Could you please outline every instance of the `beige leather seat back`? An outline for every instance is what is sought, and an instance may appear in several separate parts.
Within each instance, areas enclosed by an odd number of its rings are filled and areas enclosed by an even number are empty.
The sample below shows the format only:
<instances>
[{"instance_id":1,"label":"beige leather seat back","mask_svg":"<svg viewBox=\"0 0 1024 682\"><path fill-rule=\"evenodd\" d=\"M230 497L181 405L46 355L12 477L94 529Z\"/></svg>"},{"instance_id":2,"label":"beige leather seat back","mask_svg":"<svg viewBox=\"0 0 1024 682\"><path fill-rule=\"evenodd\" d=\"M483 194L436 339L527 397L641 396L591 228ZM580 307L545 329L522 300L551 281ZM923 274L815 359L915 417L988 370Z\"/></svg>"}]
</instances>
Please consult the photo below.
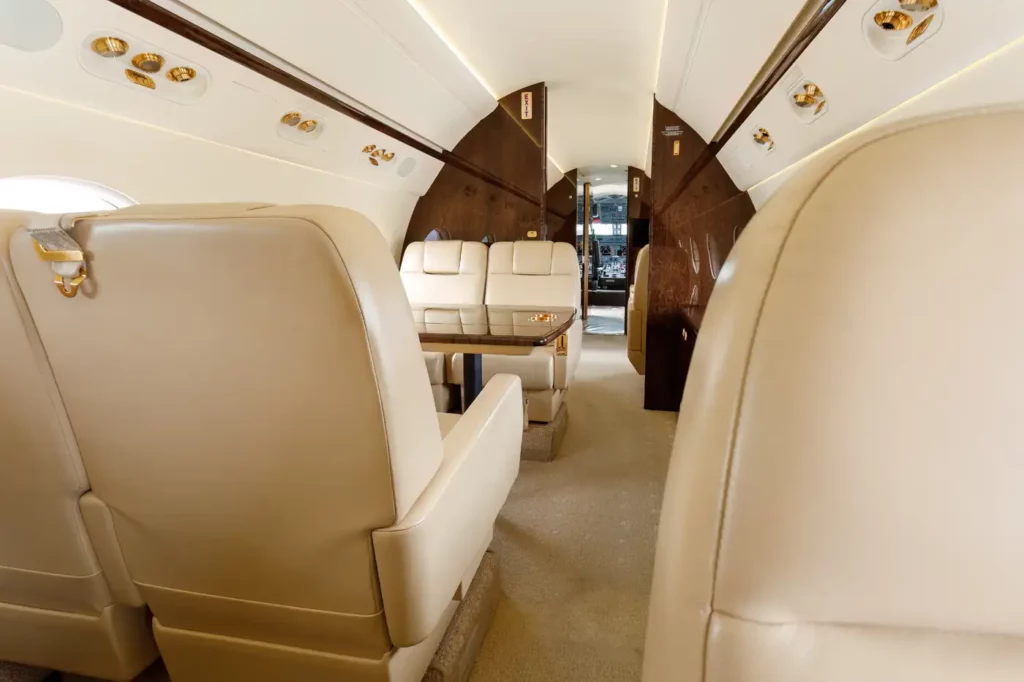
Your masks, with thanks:
<instances>
[{"instance_id":1,"label":"beige leather seat back","mask_svg":"<svg viewBox=\"0 0 1024 682\"><path fill-rule=\"evenodd\" d=\"M627 342L629 360L639 374L645 375L648 296L649 264L649 245L645 245L638 253L635 264L635 282L631 290L627 306L628 321Z\"/></svg>"},{"instance_id":2,"label":"beige leather seat back","mask_svg":"<svg viewBox=\"0 0 1024 682\"><path fill-rule=\"evenodd\" d=\"M490 305L511 305L573 307L579 308L581 304L580 272L575 249L570 244L548 241L520 241L516 242L499 242L491 245L488 263L485 302Z\"/></svg>"},{"instance_id":3,"label":"beige leather seat back","mask_svg":"<svg viewBox=\"0 0 1024 682\"><path fill-rule=\"evenodd\" d=\"M488 256L488 249L484 244L457 240L411 242L407 247L401 263L401 276L410 302L426 304L477 305L483 303Z\"/></svg>"},{"instance_id":4,"label":"beige leather seat back","mask_svg":"<svg viewBox=\"0 0 1024 682\"><path fill-rule=\"evenodd\" d=\"M442 462L440 431L409 306L381 233L364 217L346 209L303 207L242 209L212 205L152 211L143 206L80 222L69 232L90 254L90 276L77 298L64 298L54 289L48 267L37 258L28 233L18 231L12 239L12 263L44 343L97 497L109 504L131 576L154 613L157 639L174 675L175 660L202 659L211 678L228 679L238 673L216 656L231 651L244 659L251 641L379 661L391 650L370 531L392 525L410 510Z\"/></svg>"},{"instance_id":5,"label":"beige leather seat back","mask_svg":"<svg viewBox=\"0 0 1024 682\"><path fill-rule=\"evenodd\" d=\"M89 482L43 348L10 265L9 240L27 216L0 211L0 659L112 679L130 679L157 656L142 601L124 571L122 559L107 527L110 512L89 491Z\"/></svg>"},{"instance_id":6,"label":"beige leather seat back","mask_svg":"<svg viewBox=\"0 0 1024 682\"><path fill-rule=\"evenodd\" d=\"M854 139L825 155L784 188L754 217L721 271L702 326L683 399L661 520L645 659L645 682L809 682L848 680L1006 681L1024 679L1024 432L1021 419L1024 328L1019 312L1024 283L1024 196L1019 187L1024 170L1024 111L1007 111L917 122Z\"/></svg>"}]
</instances>

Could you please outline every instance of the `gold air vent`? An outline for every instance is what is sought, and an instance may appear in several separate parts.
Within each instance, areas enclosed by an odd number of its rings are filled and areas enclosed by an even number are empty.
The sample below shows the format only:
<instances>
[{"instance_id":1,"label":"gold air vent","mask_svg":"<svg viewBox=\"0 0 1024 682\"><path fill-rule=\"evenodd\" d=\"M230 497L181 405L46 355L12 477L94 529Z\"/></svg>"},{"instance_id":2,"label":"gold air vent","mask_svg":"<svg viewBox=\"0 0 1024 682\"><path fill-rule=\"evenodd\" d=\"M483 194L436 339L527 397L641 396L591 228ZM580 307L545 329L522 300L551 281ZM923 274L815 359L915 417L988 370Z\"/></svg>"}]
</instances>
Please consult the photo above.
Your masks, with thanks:
<instances>
[{"instance_id":1,"label":"gold air vent","mask_svg":"<svg viewBox=\"0 0 1024 682\"><path fill-rule=\"evenodd\" d=\"M902 9L913 12L928 11L935 9L938 5L938 0L900 0L900 4Z\"/></svg>"},{"instance_id":2,"label":"gold air vent","mask_svg":"<svg viewBox=\"0 0 1024 682\"><path fill-rule=\"evenodd\" d=\"M874 16L875 23L885 31L900 31L908 29L914 22L909 15L899 11L890 10L879 12Z\"/></svg>"},{"instance_id":3,"label":"gold air vent","mask_svg":"<svg viewBox=\"0 0 1024 682\"><path fill-rule=\"evenodd\" d=\"M129 51L129 46L127 42L117 37L108 36L95 39L91 44L92 51L101 56L107 58L116 58L124 55Z\"/></svg>"}]
</instances>

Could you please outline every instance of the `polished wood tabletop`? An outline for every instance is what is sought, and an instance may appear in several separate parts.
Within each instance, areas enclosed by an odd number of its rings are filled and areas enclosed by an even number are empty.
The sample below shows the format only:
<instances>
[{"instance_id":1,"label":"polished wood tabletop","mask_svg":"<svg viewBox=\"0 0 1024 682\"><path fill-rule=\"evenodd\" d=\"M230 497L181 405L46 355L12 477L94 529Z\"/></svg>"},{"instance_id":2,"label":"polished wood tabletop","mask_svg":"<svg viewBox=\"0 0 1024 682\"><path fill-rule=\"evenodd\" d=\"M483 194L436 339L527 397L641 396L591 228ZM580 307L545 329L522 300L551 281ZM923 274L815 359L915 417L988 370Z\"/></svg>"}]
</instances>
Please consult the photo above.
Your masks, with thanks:
<instances>
[{"instance_id":1,"label":"polished wood tabletop","mask_svg":"<svg viewBox=\"0 0 1024 682\"><path fill-rule=\"evenodd\" d=\"M576 318L576 309L569 307L543 307L492 305L441 305L417 304L412 306L415 321L421 344L443 344L517 347L526 349L550 345L569 330Z\"/></svg>"}]
</instances>

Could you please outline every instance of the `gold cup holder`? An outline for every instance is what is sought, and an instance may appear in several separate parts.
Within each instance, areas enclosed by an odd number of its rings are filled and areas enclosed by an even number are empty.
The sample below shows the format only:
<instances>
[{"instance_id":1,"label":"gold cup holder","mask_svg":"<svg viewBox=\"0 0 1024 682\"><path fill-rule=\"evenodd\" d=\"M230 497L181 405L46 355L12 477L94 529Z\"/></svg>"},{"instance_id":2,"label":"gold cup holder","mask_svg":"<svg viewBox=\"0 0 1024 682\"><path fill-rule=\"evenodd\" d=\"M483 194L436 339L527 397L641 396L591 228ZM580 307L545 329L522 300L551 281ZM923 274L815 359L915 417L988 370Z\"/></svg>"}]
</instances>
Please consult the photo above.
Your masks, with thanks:
<instances>
[{"instance_id":1,"label":"gold cup holder","mask_svg":"<svg viewBox=\"0 0 1024 682\"><path fill-rule=\"evenodd\" d=\"M910 16L902 12L893 10L889 10L876 13L874 17L875 24L887 32L892 31L901 31L907 29L914 23Z\"/></svg>"},{"instance_id":2,"label":"gold cup holder","mask_svg":"<svg viewBox=\"0 0 1024 682\"><path fill-rule=\"evenodd\" d=\"M301 120L301 114L297 112L289 112L281 117L280 122L285 125L291 127L297 126Z\"/></svg>"},{"instance_id":3,"label":"gold cup holder","mask_svg":"<svg viewBox=\"0 0 1024 682\"><path fill-rule=\"evenodd\" d=\"M117 37L108 36L98 38L92 41L91 46L92 51L104 58L117 58L126 54L129 50L129 46L127 42Z\"/></svg>"},{"instance_id":4,"label":"gold cup holder","mask_svg":"<svg viewBox=\"0 0 1024 682\"><path fill-rule=\"evenodd\" d=\"M913 29L906 40L906 44L909 45L922 36L929 28L935 16L934 14L928 16Z\"/></svg>"},{"instance_id":5,"label":"gold cup holder","mask_svg":"<svg viewBox=\"0 0 1024 682\"><path fill-rule=\"evenodd\" d=\"M936 8L939 4L938 0L900 0L900 4L902 9L913 12L930 11Z\"/></svg>"},{"instance_id":6,"label":"gold cup holder","mask_svg":"<svg viewBox=\"0 0 1024 682\"><path fill-rule=\"evenodd\" d=\"M155 89L155 84L152 78L147 75L137 72L131 69L125 69L125 74L129 81L137 85L151 89Z\"/></svg>"},{"instance_id":7,"label":"gold cup holder","mask_svg":"<svg viewBox=\"0 0 1024 682\"><path fill-rule=\"evenodd\" d=\"M185 66L178 66L169 70L166 75L169 81L180 83L191 81L196 77L197 73L193 68Z\"/></svg>"},{"instance_id":8,"label":"gold cup holder","mask_svg":"<svg viewBox=\"0 0 1024 682\"><path fill-rule=\"evenodd\" d=\"M150 74L159 72L165 63L164 57L155 53L141 53L136 55L132 59L132 64L139 70Z\"/></svg>"}]
</instances>

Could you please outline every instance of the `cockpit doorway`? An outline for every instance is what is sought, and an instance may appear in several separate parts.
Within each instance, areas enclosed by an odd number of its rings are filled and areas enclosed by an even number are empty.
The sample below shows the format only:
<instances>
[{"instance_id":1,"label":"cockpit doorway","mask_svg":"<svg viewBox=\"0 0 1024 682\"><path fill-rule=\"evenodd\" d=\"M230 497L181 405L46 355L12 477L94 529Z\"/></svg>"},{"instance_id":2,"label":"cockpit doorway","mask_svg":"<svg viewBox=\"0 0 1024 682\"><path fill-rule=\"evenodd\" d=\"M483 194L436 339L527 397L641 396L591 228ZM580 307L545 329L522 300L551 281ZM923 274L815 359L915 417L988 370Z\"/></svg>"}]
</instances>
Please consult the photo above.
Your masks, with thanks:
<instances>
[{"instance_id":1,"label":"cockpit doorway","mask_svg":"<svg viewBox=\"0 0 1024 682\"><path fill-rule=\"evenodd\" d=\"M578 215L581 221L577 226L577 250L584 279L585 332L589 334L620 335L625 333L628 291L627 270L628 238L627 201L627 172L615 166L585 169L581 174L583 187L578 193Z\"/></svg>"}]
</instances>

